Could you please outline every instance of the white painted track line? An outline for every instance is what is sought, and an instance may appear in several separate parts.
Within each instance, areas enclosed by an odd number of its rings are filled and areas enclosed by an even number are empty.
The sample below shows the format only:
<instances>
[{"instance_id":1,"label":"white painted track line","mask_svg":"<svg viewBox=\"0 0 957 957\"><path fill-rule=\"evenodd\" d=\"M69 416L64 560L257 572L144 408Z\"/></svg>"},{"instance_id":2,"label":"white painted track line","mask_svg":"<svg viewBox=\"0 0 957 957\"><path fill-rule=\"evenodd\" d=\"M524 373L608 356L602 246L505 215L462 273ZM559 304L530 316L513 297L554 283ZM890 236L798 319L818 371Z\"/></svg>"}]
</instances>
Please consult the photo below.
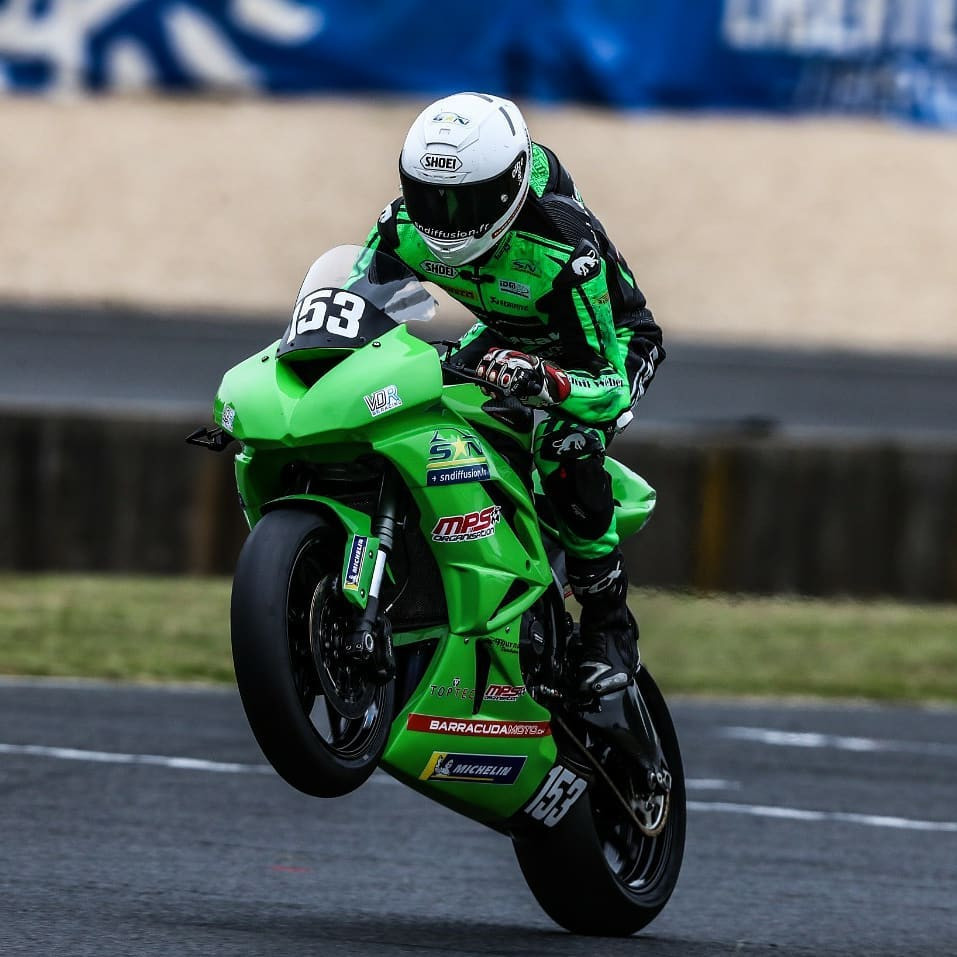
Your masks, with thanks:
<instances>
[{"instance_id":1,"label":"white painted track line","mask_svg":"<svg viewBox=\"0 0 957 957\"><path fill-rule=\"evenodd\" d=\"M156 766L180 770L238 774L246 773L263 774L275 774L269 765L211 761L186 757L108 752L70 748L0 743L0 754L24 756L57 760L68 760L127 765ZM688 801L688 809L696 812L738 814L774 819L812 823L841 823L904 830L943 833L957 833L957 822L915 820L900 817L814 810L723 802ZM739 783L718 779L691 779L685 783L689 790L727 790L739 788ZM392 778L380 773L373 776L372 781L394 783Z\"/></svg>"},{"instance_id":2,"label":"white painted track line","mask_svg":"<svg viewBox=\"0 0 957 957\"><path fill-rule=\"evenodd\" d=\"M828 749L864 753L880 752L918 754L942 757L957 757L957 745L937 742L917 742L803 732L795 732L764 728L731 726L720 729L721 736L735 740L757 743L771 746L816 749Z\"/></svg>"},{"instance_id":3,"label":"white painted track line","mask_svg":"<svg viewBox=\"0 0 957 957\"><path fill-rule=\"evenodd\" d=\"M888 816L800 809L783 807L740 804L724 802L706 802L688 801L688 809L699 812L738 814L774 819L816 823L842 823L902 830L942 833L957 833L957 822L935 821L927 821Z\"/></svg>"},{"instance_id":4,"label":"white painted track line","mask_svg":"<svg viewBox=\"0 0 957 957\"><path fill-rule=\"evenodd\" d=\"M266 765L218 762L184 757L106 752L89 750L31 745L17 745L0 743L0 754L22 755L54 759L117 764L158 766L177 769L224 773L261 773L272 772L272 768Z\"/></svg>"}]
</instances>

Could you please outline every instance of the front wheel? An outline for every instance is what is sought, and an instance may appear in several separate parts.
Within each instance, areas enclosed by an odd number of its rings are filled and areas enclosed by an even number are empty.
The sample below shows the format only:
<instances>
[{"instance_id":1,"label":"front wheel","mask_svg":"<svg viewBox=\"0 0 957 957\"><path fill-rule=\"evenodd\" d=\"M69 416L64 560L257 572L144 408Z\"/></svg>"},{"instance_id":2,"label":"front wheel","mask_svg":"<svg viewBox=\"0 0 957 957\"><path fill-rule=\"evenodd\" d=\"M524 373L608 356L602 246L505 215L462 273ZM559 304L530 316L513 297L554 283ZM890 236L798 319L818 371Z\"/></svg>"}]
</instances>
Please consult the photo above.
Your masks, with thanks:
<instances>
[{"instance_id":1,"label":"front wheel","mask_svg":"<svg viewBox=\"0 0 957 957\"><path fill-rule=\"evenodd\" d=\"M642 667L637 684L660 738L666 768L672 777L668 796L643 797L639 768L616 749L597 741L589 743L589 752L605 772L597 775L591 787L554 828L516 837L513 844L523 875L540 905L557 924L574 933L590 935L627 936L645 927L662 911L675 888L683 857L686 820L685 782L677 736L666 703L650 674ZM628 812L622 802L627 801L633 813Z\"/></svg>"},{"instance_id":2,"label":"front wheel","mask_svg":"<svg viewBox=\"0 0 957 957\"><path fill-rule=\"evenodd\" d=\"M267 760L290 785L307 794L324 797L342 796L360 786L375 769L387 743L394 704L394 683L378 684L373 681L367 663L346 657L341 647L355 619L355 611L339 593L338 576L342 568L344 537L340 529L313 512L278 510L266 514L254 528L241 551L234 579L231 604L231 632L234 666L240 695L250 726Z\"/></svg>"}]
</instances>

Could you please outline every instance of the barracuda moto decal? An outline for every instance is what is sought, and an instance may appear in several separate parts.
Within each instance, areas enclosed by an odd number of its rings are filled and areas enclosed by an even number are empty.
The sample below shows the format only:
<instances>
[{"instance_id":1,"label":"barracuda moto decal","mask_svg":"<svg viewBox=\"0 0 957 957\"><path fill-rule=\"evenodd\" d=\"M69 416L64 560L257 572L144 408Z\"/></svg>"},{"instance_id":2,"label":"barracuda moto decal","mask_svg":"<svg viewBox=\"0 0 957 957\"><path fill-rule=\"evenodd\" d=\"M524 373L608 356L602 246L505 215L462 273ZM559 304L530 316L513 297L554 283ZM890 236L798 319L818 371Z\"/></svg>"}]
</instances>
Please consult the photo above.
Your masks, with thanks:
<instances>
[{"instance_id":1,"label":"barracuda moto decal","mask_svg":"<svg viewBox=\"0 0 957 957\"><path fill-rule=\"evenodd\" d=\"M435 431L430 443L429 456L426 472L428 486L459 484L467 482L486 481L491 477L484 451L477 438L471 433L458 430L448 432Z\"/></svg>"},{"instance_id":2,"label":"barracuda moto decal","mask_svg":"<svg viewBox=\"0 0 957 957\"><path fill-rule=\"evenodd\" d=\"M475 718L461 719L412 713L407 717L407 729L411 731L440 734L451 734L481 737L519 738L551 736L551 729L548 721L507 721Z\"/></svg>"},{"instance_id":3,"label":"barracuda moto decal","mask_svg":"<svg viewBox=\"0 0 957 957\"><path fill-rule=\"evenodd\" d=\"M434 780L454 782L485 783L503 785L511 785L516 781L527 759L526 756L462 754L458 753L434 752L420 776L420 780Z\"/></svg>"}]
</instances>

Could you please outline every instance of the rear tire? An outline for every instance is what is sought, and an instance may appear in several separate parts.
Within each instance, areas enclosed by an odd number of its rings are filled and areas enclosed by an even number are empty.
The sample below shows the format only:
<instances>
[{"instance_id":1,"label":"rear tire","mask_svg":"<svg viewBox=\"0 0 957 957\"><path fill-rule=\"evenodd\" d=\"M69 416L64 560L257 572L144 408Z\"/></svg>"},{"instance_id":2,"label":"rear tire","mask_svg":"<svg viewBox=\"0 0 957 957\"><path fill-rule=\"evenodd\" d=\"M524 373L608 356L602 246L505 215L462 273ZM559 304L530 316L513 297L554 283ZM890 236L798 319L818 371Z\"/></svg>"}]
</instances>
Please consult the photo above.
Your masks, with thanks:
<instances>
[{"instance_id":1,"label":"rear tire","mask_svg":"<svg viewBox=\"0 0 957 957\"><path fill-rule=\"evenodd\" d=\"M572 933L587 935L628 936L642 929L657 916L669 900L677 882L683 856L686 821L685 783L677 736L665 702L651 675L642 667L637 682L660 737L665 760L672 777L667 818L660 833L653 837L641 832L599 776L554 829L514 838L514 847L523 874L538 903L554 921ZM599 760L619 790L626 794L630 763L608 748ZM588 748L597 756L602 749Z\"/></svg>"},{"instance_id":2,"label":"rear tire","mask_svg":"<svg viewBox=\"0 0 957 957\"><path fill-rule=\"evenodd\" d=\"M254 528L241 551L234 579L231 604L231 637L236 680L249 724L267 760L292 787L311 795L325 797L343 796L361 785L374 771L388 740L394 705L394 682L377 686L366 676L364 667L335 654L337 640L354 620L355 610L339 594L336 580L342 569L344 537L340 528L315 513L286 509L267 513Z\"/></svg>"}]
</instances>

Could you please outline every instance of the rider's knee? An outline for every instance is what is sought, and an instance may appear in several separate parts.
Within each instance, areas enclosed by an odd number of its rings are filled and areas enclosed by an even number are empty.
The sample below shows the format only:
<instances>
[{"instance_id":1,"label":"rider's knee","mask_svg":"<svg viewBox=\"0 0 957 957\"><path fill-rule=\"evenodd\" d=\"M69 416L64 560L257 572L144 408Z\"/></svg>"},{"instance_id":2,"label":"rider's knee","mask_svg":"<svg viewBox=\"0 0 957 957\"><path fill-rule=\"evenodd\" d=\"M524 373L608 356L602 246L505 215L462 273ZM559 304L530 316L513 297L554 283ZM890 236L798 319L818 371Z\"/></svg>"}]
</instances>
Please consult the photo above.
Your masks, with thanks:
<instances>
[{"instance_id":1,"label":"rider's knee","mask_svg":"<svg viewBox=\"0 0 957 957\"><path fill-rule=\"evenodd\" d=\"M614 505L610 477L603 467L603 454L581 458L566 459L543 480L543 488L563 523L573 535L586 540L598 539L606 534L614 519Z\"/></svg>"}]
</instances>

